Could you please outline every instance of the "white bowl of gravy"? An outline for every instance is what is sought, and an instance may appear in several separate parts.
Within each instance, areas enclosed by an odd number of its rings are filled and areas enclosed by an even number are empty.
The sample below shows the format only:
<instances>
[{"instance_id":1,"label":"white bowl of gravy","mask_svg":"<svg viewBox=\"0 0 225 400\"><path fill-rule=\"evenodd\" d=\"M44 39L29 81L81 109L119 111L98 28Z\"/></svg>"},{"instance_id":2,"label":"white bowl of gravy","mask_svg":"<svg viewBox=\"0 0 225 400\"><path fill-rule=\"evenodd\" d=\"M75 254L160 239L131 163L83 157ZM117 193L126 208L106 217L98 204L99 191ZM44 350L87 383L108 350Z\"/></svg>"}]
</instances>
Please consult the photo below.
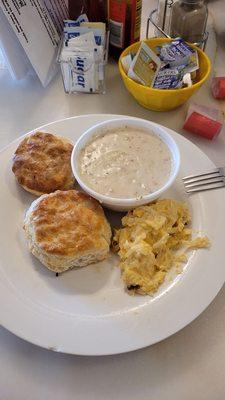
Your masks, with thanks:
<instances>
[{"instance_id":1,"label":"white bowl of gravy","mask_svg":"<svg viewBox=\"0 0 225 400\"><path fill-rule=\"evenodd\" d=\"M160 197L173 183L178 173L180 164L180 154L177 144L164 128L152 122L144 120L131 118L123 118L105 121L94 126L89 129L79 138L74 147L71 158L71 162L73 173L77 181L83 190L96 199L106 207L118 211L126 211L141 205L146 204Z\"/></svg>"}]
</instances>

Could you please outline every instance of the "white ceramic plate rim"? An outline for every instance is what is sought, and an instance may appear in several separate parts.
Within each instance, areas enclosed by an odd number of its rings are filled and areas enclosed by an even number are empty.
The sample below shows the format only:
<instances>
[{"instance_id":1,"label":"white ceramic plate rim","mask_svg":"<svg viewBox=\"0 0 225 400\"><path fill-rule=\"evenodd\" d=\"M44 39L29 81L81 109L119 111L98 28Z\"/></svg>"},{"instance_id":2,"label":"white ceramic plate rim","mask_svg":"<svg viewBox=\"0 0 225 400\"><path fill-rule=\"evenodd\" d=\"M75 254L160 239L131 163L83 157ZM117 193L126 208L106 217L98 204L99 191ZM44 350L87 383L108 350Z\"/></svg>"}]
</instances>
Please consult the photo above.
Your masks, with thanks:
<instances>
[{"instance_id":1,"label":"white ceramic plate rim","mask_svg":"<svg viewBox=\"0 0 225 400\"><path fill-rule=\"evenodd\" d=\"M75 321L59 313L56 320L54 313L44 309L26 299L22 294L19 295L9 281L0 260L0 299L2 306L0 314L0 320L3 326L18 336L39 346L54 350L72 354L91 355L102 355L122 353L142 348L162 340L175 333L195 319L211 302L223 285L225 278L223 263L225 252L223 244L225 221L223 210L225 192L221 190L208 193L208 200L209 210L205 205L204 197L200 196L200 205L202 214L212 209L215 219L215 235L213 243L216 251L216 257L206 266L205 273L192 287L191 296L183 290L183 280L167 294L154 301L151 310L146 311L144 306L137 316L124 314L112 315L108 318L99 318L98 320L79 318ZM101 120L122 117L117 115L93 115L73 117L48 124L36 129L48 130L53 125L78 118L81 122L86 119ZM72 324L73 332L79 331L79 338L65 337L65 332L69 332ZM1 151L1 155L8 149L16 145L21 139L20 137ZM182 137L183 143L197 152L197 147ZM209 167L213 167L213 163L202 152L198 150ZM158 307L163 307L164 311L163 319L154 306L157 302ZM175 139L181 139L179 135L168 129L171 134ZM142 330L143 323L148 323L146 335ZM150 324L153 319L156 323L156 331ZM175 314L170 311L174 304L177 308ZM186 275L187 279L192 282L192 274ZM108 332L109 337L105 338L104 332ZM118 321L120 332L118 341ZM160 325L159 332L157 326L157 320ZM198 268L193 273L199 274ZM203 257L207 264L207 256ZM86 338L90 336L90 344ZM168 308L168 298L170 298L170 303ZM148 329L153 328L153 332ZM95 325L93 330L93 321Z\"/></svg>"}]
</instances>

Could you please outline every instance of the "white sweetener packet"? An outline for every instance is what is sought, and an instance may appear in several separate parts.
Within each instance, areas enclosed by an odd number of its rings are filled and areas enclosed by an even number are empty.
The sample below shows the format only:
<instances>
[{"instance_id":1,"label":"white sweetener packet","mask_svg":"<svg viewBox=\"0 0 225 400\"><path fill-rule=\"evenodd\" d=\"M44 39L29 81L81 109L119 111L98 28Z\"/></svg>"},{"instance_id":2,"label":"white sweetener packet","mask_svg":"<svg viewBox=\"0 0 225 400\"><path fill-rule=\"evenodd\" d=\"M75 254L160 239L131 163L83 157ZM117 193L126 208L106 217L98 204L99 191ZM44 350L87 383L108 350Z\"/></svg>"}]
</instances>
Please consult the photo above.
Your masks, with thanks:
<instances>
[{"instance_id":1,"label":"white sweetener packet","mask_svg":"<svg viewBox=\"0 0 225 400\"><path fill-rule=\"evenodd\" d=\"M89 27L83 26L76 26L74 27L65 27L64 30L64 36L66 41L71 39L72 38L80 36L92 31L94 34L95 41L97 45L104 45L105 39L105 34L103 30L102 29Z\"/></svg>"},{"instance_id":2,"label":"white sweetener packet","mask_svg":"<svg viewBox=\"0 0 225 400\"><path fill-rule=\"evenodd\" d=\"M68 39L67 46L65 47L71 48L79 46L81 47L86 45L95 47L96 45L95 39L93 31L90 32L86 33L80 36L74 37L69 40Z\"/></svg>"}]
</instances>

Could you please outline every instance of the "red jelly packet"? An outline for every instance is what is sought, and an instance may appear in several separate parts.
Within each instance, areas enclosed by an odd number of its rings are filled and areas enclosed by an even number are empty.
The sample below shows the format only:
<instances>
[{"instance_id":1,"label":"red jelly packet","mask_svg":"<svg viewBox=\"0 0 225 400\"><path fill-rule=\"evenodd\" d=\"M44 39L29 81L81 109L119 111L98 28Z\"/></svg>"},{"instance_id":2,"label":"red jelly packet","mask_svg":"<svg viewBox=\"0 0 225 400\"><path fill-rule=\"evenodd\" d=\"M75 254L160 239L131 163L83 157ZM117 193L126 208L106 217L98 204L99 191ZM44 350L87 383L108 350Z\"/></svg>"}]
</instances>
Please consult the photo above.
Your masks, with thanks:
<instances>
[{"instance_id":1,"label":"red jelly packet","mask_svg":"<svg viewBox=\"0 0 225 400\"><path fill-rule=\"evenodd\" d=\"M211 86L213 97L217 99L225 99L225 77L214 77L212 80Z\"/></svg>"},{"instance_id":2,"label":"red jelly packet","mask_svg":"<svg viewBox=\"0 0 225 400\"><path fill-rule=\"evenodd\" d=\"M219 134L222 128L222 123L221 123L210 118L204 115L197 112L192 112L192 114L186 120L183 126L183 129L211 140Z\"/></svg>"}]
</instances>

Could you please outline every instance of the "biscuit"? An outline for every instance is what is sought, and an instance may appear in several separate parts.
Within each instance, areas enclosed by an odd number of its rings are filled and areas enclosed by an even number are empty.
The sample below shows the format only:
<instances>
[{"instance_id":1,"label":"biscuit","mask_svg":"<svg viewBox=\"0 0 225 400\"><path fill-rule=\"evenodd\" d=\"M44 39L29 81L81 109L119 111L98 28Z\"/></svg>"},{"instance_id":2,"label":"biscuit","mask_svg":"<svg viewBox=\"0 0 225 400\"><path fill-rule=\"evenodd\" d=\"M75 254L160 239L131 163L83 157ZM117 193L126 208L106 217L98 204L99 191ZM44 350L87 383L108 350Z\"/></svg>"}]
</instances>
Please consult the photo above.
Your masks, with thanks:
<instances>
[{"instance_id":1,"label":"biscuit","mask_svg":"<svg viewBox=\"0 0 225 400\"><path fill-rule=\"evenodd\" d=\"M68 140L62 137L47 133L41 132L37 132L26 137L19 145L14 155L12 169L19 184L27 191L39 196L46 193L50 193L56 190L66 190L74 188L75 181L71 167L71 155L73 148L73 144Z\"/></svg>"},{"instance_id":2,"label":"biscuit","mask_svg":"<svg viewBox=\"0 0 225 400\"><path fill-rule=\"evenodd\" d=\"M25 235L27 239L29 248L32 254L38 258L49 270L60 273L74 267L82 267L102 260L108 257L111 237L111 229L100 204L94 199L83 193L73 190L67 191L57 191L53 193L43 195L34 201L31 205L26 214L24 224Z\"/></svg>"}]
</instances>

